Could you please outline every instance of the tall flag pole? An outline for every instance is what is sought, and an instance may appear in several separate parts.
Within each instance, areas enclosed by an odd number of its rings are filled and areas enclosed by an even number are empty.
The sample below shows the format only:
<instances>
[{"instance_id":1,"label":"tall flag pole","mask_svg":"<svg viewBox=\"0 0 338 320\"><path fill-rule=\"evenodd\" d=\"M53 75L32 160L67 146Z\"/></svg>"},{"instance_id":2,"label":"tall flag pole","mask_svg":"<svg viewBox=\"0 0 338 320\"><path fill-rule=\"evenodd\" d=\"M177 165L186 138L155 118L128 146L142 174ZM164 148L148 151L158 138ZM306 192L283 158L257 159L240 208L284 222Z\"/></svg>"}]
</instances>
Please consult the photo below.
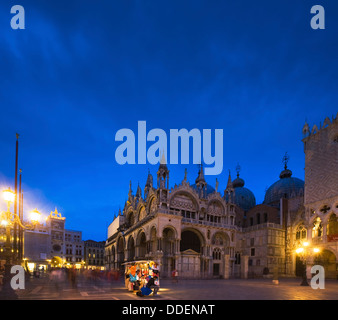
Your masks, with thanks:
<instances>
[{"instance_id":1,"label":"tall flag pole","mask_svg":"<svg viewBox=\"0 0 338 320\"><path fill-rule=\"evenodd\" d=\"M17 207L18 193L17 186L18 162L18 141L19 135L20 134L16 133L16 151L15 170L15 192L14 211L14 217L17 213ZM15 259L17 259L17 232L18 226L16 222L14 225L13 235L14 237L13 243L14 255Z\"/></svg>"}]
</instances>

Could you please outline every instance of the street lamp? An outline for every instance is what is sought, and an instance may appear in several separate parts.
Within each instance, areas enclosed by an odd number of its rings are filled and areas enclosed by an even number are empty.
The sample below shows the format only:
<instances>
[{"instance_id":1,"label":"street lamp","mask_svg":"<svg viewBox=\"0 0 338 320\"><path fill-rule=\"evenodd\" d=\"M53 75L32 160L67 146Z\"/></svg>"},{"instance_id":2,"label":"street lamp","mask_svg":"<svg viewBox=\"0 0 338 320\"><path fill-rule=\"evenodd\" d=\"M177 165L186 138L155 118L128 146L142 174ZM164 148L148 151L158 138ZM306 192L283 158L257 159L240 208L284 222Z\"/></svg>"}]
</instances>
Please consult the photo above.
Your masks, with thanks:
<instances>
[{"instance_id":1,"label":"street lamp","mask_svg":"<svg viewBox=\"0 0 338 320\"><path fill-rule=\"evenodd\" d=\"M303 264L303 272L301 286L309 286L307 279L307 262L309 258L314 256L320 252L320 249L316 247L311 247L309 243L310 242L303 242L295 251L296 253L300 258Z\"/></svg>"},{"instance_id":2,"label":"street lamp","mask_svg":"<svg viewBox=\"0 0 338 320\"><path fill-rule=\"evenodd\" d=\"M30 217L33 224L36 224L40 222L41 216L41 214L36 208L30 212Z\"/></svg>"},{"instance_id":3,"label":"street lamp","mask_svg":"<svg viewBox=\"0 0 338 320\"><path fill-rule=\"evenodd\" d=\"M15 193L9 188L3 191L3 197L6 202L10 205L10 203L14 202L15 198Z\"/></svg>"},{"instance_id":4,"label":"street lamp","mask_svg":"<svg viewBox=\"0 0 338 320\"><path fill-rule=\"evenodd\" d=\"M17 296L10 283L11 279L11 258L12 254L11 241L11 229L16 223L20 225L23 229L34 229L36 224L38 223L38 218L40 213L35 209L34 211L34 216L32 220L32 225L23 225L19 217L16 213L11 213L10 208L11 204L15 202L15 192L9 188L3 191L3 197L7 204L7 211L0 212L0 222L2 226L6 228L5 258L6 256L5 271L3 281L3 287L0 293L0 299L17 299Z\"/></svg>"}]
</instances>

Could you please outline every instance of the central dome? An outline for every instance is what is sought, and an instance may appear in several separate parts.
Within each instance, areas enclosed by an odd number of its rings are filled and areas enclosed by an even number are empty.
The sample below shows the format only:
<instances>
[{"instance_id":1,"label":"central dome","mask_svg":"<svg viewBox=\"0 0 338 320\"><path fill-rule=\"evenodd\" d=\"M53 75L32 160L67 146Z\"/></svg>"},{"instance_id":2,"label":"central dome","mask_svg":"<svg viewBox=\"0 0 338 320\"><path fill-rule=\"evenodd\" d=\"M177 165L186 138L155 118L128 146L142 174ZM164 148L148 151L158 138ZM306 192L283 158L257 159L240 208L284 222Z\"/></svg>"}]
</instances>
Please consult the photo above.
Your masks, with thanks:
<instances>
[{"instance_id":1,"label":"central dome","mask_svg":"<svg viewBox=\"0 0 338 320\"><path fill-rule=\"evenodd\" d=\"M275 206L279 206L281 198L292 198L298 196L302 196L304 193L304 181L298 178L292 177L292 171L286 168L280 173L280 179L271 185L267 190L265 195L264 204Z\"/></svg>"}]
</instances>

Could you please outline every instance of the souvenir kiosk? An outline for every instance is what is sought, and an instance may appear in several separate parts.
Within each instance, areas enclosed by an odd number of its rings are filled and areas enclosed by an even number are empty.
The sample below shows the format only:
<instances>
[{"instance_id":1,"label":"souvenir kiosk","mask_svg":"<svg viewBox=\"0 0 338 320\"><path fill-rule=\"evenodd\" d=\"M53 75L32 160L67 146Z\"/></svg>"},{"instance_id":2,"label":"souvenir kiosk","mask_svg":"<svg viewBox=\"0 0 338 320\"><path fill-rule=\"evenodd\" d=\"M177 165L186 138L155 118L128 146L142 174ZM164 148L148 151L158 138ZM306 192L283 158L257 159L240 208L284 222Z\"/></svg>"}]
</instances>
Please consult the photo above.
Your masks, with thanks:
<instances>
[{"instance_id":1,"label":"souvenir kiosk","mask_svg":"<svg viewBox=\"0 0 338 320\"><path fill-rule=\"evenodd\" d=\"M152 293L156 294L160 286L159 278L160 278L159 270L158 265L156 261L148 260L141 260L137 261L132 261L121 264L125 267L124 275L125 281L125 286L128 291L135 293L139 291L144 287L151 283L152 285L148 287L157 289Z\"/></svg>"}]
</instances>

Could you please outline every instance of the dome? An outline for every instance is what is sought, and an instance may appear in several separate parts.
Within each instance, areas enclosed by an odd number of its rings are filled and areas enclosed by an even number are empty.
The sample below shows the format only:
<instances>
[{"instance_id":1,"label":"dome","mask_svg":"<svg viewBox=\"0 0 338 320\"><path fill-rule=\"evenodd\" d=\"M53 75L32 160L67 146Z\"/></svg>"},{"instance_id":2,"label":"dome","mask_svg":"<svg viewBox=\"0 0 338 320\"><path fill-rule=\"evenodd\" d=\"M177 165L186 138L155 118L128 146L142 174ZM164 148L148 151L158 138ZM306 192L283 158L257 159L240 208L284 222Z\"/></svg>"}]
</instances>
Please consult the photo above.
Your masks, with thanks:
<instances>
[{"instance_id":1,"label":"dome","mask_svg":"<svg viewBox=\"0 0 338 320\"><path fill-rule=\"evenodd\" d=\"M256 204L256 200L254 195L252 191L247 188L243 187L236 187L234 193L234 203L240 207L244 210L247 211L254 207Z\"/></svg>"},{"instance_id":2,"label":"dome","mask_svg":"<svg viewBox=\"0 0 338 320\"><path fill-rule=\"evenodd\" d=\"M237 174L237 178L231 182L234 191L233 193L232 202L244 210L247 211L254 207L256 204L256 200L254 195L252 191L247 188L244 187L245 183L244 180L239 177L239 171ZM228 200L229 202L229 196L230 195L226 194L225 198L227 202Z\"/></svg>"},{"instance_id":3,"label":"dome","mask_svg":"<svg viewBox=\"0 0 338 320\"><path fill-rule=\"evenodd\" d=\"M238 177L232 182L232 184L233 188L242 187L243 187L245 183L244 180Z\"/></svg>"},{"instance_id":4,"label":"dome","mask_svg":"<svg viewBox=\"0 0 338 320\"><path fill-rule=\"evenodd\" d=\"M264 204L273 205L273 204L278 205L281 198L290 198L304 194L304 181L298 178L292 177L292 171L286 168L280 173L280 180L277 181L268 188L265 195Z\"/></svg>"}]
</instances>

